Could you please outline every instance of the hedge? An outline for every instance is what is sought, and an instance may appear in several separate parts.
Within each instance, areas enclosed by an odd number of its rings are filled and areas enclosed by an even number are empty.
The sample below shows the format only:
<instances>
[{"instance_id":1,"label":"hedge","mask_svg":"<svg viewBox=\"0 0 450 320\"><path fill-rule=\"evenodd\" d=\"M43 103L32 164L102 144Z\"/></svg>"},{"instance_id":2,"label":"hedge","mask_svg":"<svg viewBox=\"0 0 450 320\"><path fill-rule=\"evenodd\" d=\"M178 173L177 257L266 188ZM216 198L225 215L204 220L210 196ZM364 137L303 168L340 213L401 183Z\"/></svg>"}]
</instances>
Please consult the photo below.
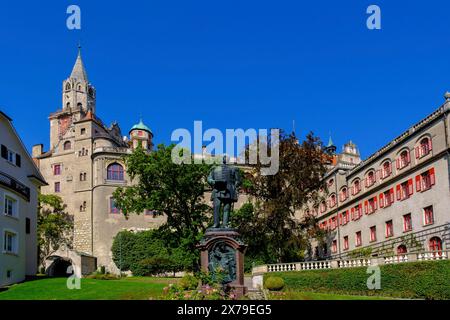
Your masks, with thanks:
<instances>
[{"instance_id":1,"label":"hedge","mask_svg":"<svg viewBox=\"0 0 450 320\"><path fill-rule=\"evenodd\" d=\"M264 277L265 279L272 276L279 276L283 278L285 282L285 286L284 290L301 291L309 291L327 293L374 296L372 295L401 298L434 299L450 299L450 261L447 260L436 261L412 262L380 266L381 284L381 289L377 290L369 290L367 287L367 280L373 273L367 273L367 267L335 269L312 270L293 272L286 272L266 273Z\"/></svg>"}]
</instances>

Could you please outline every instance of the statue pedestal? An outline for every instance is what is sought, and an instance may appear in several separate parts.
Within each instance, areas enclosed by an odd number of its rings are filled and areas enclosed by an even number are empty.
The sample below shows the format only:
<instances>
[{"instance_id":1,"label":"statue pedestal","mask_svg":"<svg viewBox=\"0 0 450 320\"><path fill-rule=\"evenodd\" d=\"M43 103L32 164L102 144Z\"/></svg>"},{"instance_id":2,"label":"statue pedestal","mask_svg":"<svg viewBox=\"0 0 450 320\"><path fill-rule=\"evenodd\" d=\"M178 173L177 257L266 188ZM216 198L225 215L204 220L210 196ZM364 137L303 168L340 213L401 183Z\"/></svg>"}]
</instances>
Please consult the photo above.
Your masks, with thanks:
<instances>
[{"instance_id":1,"label":"statue pedestal","mask_svg":"<svg viewBox=\"0 0 450 320\"><path fill-rule=\"evenodd\" d=\"M201 251L201 263L202 271L207 272L211 272L211 268L217 265L219 265L227 271L232 270L231 279L232 281L227 284L235 293L238 298L247 293L247 289L244 285L244 255L247 247L240 239L239 234L235 229L217 228L211 228L206 230L206 232L198 247Z\"/></svg>"}]
</instances>

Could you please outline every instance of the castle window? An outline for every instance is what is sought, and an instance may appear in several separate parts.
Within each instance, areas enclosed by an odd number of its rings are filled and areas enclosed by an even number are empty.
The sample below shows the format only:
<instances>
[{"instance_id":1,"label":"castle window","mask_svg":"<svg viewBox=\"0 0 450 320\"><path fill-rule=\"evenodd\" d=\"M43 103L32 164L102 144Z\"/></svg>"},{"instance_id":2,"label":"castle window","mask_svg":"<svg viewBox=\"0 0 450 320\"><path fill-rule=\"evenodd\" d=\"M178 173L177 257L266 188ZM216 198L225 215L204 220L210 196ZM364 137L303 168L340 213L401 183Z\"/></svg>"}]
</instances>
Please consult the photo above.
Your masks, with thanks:
<instances>
[{"instance_id":1,"label":"castle window","mask_svg":"<svg viewBox=\"0 0 450 320\"><path fill-rule=\"evenodd\" d=\"M431 169L417 176L416 177L416 190L417 192L422 191L422 192L430 189L435 183L435 170L436 169L432 168Z\"/></svg>"},{"instance_id":2,"label":"castle window","mask_svg":"<svg viewBox=\"0 0 450 320\"><path fill-rule=\"evenodd\" d=\"M397 200L404 200L409 198L413 193L413 179L409 179L409 180L402 183L396 186L397 198Z\"/></svg>"},{"instance_id":3,"label":"castle window","mask_svg":"<svg viewBox=\"0 0 450 320\"><path fill-rule=\"evenodd\" d=\"M438 252L439 256L440 255L442 254L441 249L442 251L442 240L438 237L432 237L429 241L429 250L434 252Z\"/></svg>"},{"instance_id":4,"label":"castle window","mask_svg":"<svg viewBox=\"0 0 450 320\"><path fill-rule=\"evenodd\" d=\"M66 104L66 108L69 109L70 107L70 102L67 102Z\"/></svg>"},{"instance_id":5,"label":"castle window","mask_svg":"<svg viewBox=\"0 0 450 320\"><path fill-rule=\"evenodd\" d=\"M383 163L381 171L381 178L384 179L390 176L392 172L391 164L390 161L387 161Z\"/></svg>"},{"instance_id":6,"label":"castle window","mask_svg":"<svg viewBox=\"0 0 450 320\"><path fill-rule=\"evenodd\" d=\"M109 165L107 169L107 179L110 180L119 181L123 181L124 179L124 172L123 167L119 164L115 163L110 165Z\"/></svg>"},{"instance_id":7,"label":"castle window","mask_svg":"<svg viewBox=\"0 0 450 320\"><path fill-rule=\"evenodd\" d=\"M60 182L55 182L54 187L54 192L59 193L61 191Z\"/></svg>"},{"instance_id":8,"label":"castle window","mask_svg":"<svg viewBox=\"0 0 450 320\"><path fill-rule=\"evenodd\" d=\"M344 236L343 238L344 242L343 240L344 244L344 248L342 249L347 250L349 249L349 240L348 236Z\"/></svg>"},{"instance_id":9,"label":"castle window","mask_svg":"<svg viewBox=\"0 0 450 320\"><path fill-rule=\"evenodd\" d=\"M330 196L329 203L329 207L332 208L335 206L336 206L337 202L336 200L336 196L337 195L333 194Z\"/></svg>"},{"instance_id":10,"label":"castle window","mask_svg":"<svg viewBox=\"0 0 450 320\"><path fill-rule=\"evenodd\" d=\"M416 158L420 158L427 155L431 152L432 148L432 144L431 139L430 139L426 137L421 140L419 146L415 148Z\"/></svg>"},{"instance_id":11,"label":"castle window","mask_svg":"<svg viewBox=\"0 0 450 320\"><path fill-rule=\"evenodd\" d=\"M86 129L84 128L82 128L80 132L81 135L84 135L86 133Z\"/></svg>"},{"instance_id":12,"label":"castle window","mask_svg":"<svg viewBox=\"0 0 450 320\"><path fill-rule=\"evenodd\" d=\"M397 254L400 255L405 254L407 253L407 249L405 245L399 245L397 248Z\"/></svg>"},{"instance_id":13,"label":"castle window","mask_svg":"<svg viewBox=\"0 0 450 320\"><path fill-rule=\"evenodd\" d=\"M118 207L116 205L115 201L113 197L111 197L110 200L110 213L116 214L120 213L120 211Z\"/></svg>"},{"instance_id":14,"label":"castle window","mask_svg":"<svg viewBox=\"0 0 450 320\"><path fill-rule=\"evenodd\" d=\"M396 161L396 165L398 170L405 168L410 162L410 156L408 150L404 150L397 159Z\"/></svg>"},{"instance_id":15,"label":"castle window","mask_svg":"<svg viewBox=\"0 0 450 320\"><path fill-rule=\"evenodd\" d=\"M347 187L345 187L341 189L340 195L340 199L341 201L345 201L348 197L348 191Z\"/></svg>"},{"instance_id":16,"label":"castle window","mask_svg":"<svg viewBox=\"0 0 450 320\"><path fill-rule=\"evenodd\" d=\"M86 210L87 204L85 200L81 206L80 204L80 212L85 212Z\"/></svg>"},{"instance_id":17,"label":"castle window","mask_svg":"<svg viewBox=\"0 0 450 320\"><path fill-rule=\"evenodd\" d=\"M359 180L355 180L353 183L352 190L352 195L354 195L358 194L361 190L361 185Z\"/></svg>"},{"instance_id":18,"label":"castle window","mask_svg":"<svg viewBox=\"0 0 450 320\"><path fill-rule=\"evenodd\" d=\"M77 103L77 107L80 109L82 109L82 103L78 102L80 103Z\"/></svg>"},{"instance_id":19,"label":"castle window","mask_svg":"<svg viewBox=\"0 0 450 320\"><path fill-rule=\"evenodd\" d=\"M337 253L337 240L333 240L332 245L332 253Z\"/></svg>"},{"instance_id":20,"label":"castle window","mask_svg":"<svg viewBox=\"0 0 450 320\"><path fill-rule=\"evenodd\" d=\"M81 174L80 172L80 181L86 181L86 173L82 172Z\"/></svg>"},{"instance_id":21,"label":"castle window","mask_svg":"<svg viewBox=\"0 0 450 320\"><path fill-rule=\"evenodd\" d=\"M429 225L434 223L434 217L433 210L433 206L429 206L425 208L424 209L424 225Z\"/></svg>"},{"instance_id":22,"label":"castle window","mask_svg":"<svg viewBox=\"0 0 450 320\"><path fill-rule=\"evenodd\" d=\"M66 86L66 88L65 88L67 91L71 89L70 83L67 83Z\"/></svg>"},{"instance_id":23,"label":"castle window","mask_svg":"<svg viewBox=\"0 0 450 320\"><path fill-rule=\"evenodd\" d=\"M391 237L394 235L393 224L392 220L390 220L385 223L386 233L386 238Z\"/></svg>"},{"instance_id":24,"label":"castle window","mask_svg":"<svg viewBox=\"0 0 450 320\"><path fill-rule=\"evenodd\" d=\"M70 150L71 148L71 143L70 141L66 141L65 143L64 141L63 149L66 150Z\"/></svg>"},{"instance_id":25,"label":"castle window","mask_svg":"<svg viewBox=\"0 0 450 320\"><path fill-rule=\"evenodd\" d=\"M375 184L376 180L374 171L370 171L367 175L366 179L365 180L365 185L366 187L370 187Z\"/></svg>"},{"instance_id":26,"label":"castle window","mask_svg":"<svg viewBox=\"0 0 450 320\"><path fill-rule=\"evenodd\" d=\"M412 230L412 224L411 215L410 213L403 216L403 226L404 232L407 232Z\"/></svg>"},{"instance_id":27,"label":"castle window","mask_svg":"<svg viewBox=\"0 0 450 320\"><path fill-rule=\"evenodd\" d=\"M355 246L361 246L362 244L362 236L361 231L357 231L359 232L356 232L355 237Z\"/></svg>"},{"instance_id":28,"label":"castle window","mask_svg":"<svg viewBox=\"0 0 450 320\"><path fill-rule=\"evenodd\" d=\"M372 226L371 228L370 226L370 242L375 242L376 240L376 226Z\"/></svg>"},{"instance_id":29,"label":"castle window","mask_svg":"<svg viewBox=\"0 0 450 320\"><path fill-rule=\"evenodd\" d=\"M60 175L61 173L61 165L59 164L55 165L54 164L53 171L54 175Z\"/></svg>"}]
</instances>

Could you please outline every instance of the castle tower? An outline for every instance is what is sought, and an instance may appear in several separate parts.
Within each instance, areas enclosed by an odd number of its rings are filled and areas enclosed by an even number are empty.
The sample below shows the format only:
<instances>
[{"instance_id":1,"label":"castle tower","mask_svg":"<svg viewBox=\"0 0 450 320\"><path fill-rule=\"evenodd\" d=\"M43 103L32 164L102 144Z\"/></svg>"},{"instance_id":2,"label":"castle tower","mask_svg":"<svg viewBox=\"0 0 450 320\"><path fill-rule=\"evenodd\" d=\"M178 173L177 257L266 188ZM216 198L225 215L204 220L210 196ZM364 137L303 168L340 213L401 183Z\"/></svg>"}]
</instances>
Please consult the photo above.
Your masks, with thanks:
<instances>
[{"instance_id":1,"label":"castle tower","mask_svg":"<svg viewBox=\"0 0 450 320\"><path fill-rule=\"evenodd\" d=\"M79 46L78 51L78 55L69 78L63 81L62 96L62 108L56 112L52 113L49 118L50 122L50 150L53 152L58 152L65 148L63 144L75 136L69 131L74 123L84 118L88 112L95 114L96 96L95 88L89 83L86 70L81 57L81 51Z\"/></svg>"},{"instance_id":2,"label":"castle tower","mask_svg":"<svg viewBox=\"0 0 450 320\"><path fill-rule=\"evenodd\" d=\"M343 148L343 152L340 155L340 161L351 164L358 164L361 162L361 158L356 146L352 141L349 141L349 142L345 144Z\"/></svg>"},{"instance_id":3,"label":"castle tower","mask_svg":"<svg viewBox=\"0 0 450 320\"><path fill-rule=\"evenodd\" d=\"M142 118L139 123L134 125L131 129L129 133L130 135L130 139L132 144L132 148L135 149L140 145L144 150L151 151L153 147L152 138L153 138L153 134L151 130L143 123Z\"/></svg>"},{"instance_id":4,"label":"castle tower","mask_svg":"<svg viewBox=\"0 0 450 320\"><path fill-rule=\"evenodd\" d=\"M69 78L63 81L63 99L62 97L63 110L71 110L77 112L81 111L85 113L90 110L95 114L95 88L89 83L86 70L81 56L81 48L79 47L77 58Z\"/></svg>"}]
</instances>

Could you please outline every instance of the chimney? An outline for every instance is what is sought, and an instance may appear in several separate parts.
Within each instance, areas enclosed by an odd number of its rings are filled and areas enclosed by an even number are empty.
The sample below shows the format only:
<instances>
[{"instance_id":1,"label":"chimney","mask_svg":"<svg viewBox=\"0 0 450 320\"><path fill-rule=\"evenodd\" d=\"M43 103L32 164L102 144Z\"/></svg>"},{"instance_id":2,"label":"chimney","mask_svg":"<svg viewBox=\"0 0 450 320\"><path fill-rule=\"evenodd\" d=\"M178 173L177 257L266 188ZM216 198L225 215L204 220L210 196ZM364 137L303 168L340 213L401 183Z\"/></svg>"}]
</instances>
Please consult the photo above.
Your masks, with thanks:
<instances>
[{"instance_id":1,"label":"chimney","mask_svg":"<svg viewBox=\"0 0 450 320\"><path fill-rule=\"evenodd\" d=\"M32 147L32 157L35 158L41 156L43 152L43 144L37 144Z\"/></svg>"}]
</instances>

